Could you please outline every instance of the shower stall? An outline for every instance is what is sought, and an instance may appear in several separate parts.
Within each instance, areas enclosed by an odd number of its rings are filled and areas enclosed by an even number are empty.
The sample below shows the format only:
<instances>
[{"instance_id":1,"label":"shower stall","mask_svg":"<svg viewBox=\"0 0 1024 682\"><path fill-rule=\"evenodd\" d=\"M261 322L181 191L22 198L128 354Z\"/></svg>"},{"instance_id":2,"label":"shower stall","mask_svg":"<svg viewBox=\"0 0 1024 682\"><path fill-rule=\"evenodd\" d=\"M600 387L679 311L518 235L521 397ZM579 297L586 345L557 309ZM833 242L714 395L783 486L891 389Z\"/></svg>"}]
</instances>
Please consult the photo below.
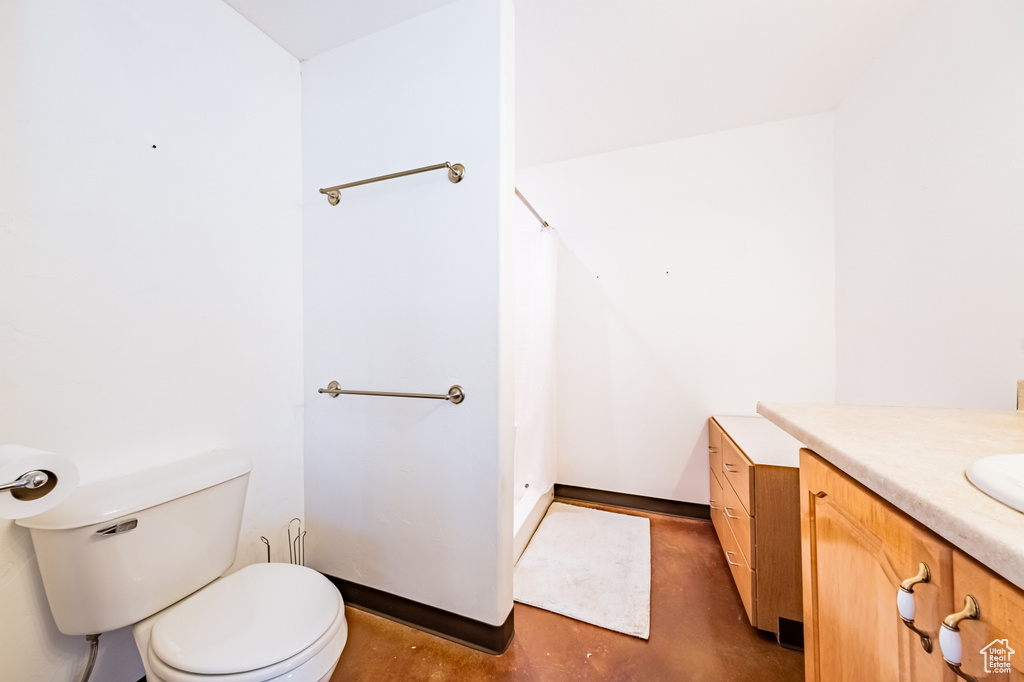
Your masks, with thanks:
<instances>
[{"instance_id":1,"label":"shower stall","mask_svg":"<svg viewBox=\"0 0 1024 682\"><path fill-rule=\"evenodd\" d=\"M546 223L517 189L516 193L521 201L516 220L515 269L515 347L514 560L518 560L544 515L552 499L556 473L556 359L555 330L557 263L559 240L558 233Z\"/></svg>"}]
</instances>

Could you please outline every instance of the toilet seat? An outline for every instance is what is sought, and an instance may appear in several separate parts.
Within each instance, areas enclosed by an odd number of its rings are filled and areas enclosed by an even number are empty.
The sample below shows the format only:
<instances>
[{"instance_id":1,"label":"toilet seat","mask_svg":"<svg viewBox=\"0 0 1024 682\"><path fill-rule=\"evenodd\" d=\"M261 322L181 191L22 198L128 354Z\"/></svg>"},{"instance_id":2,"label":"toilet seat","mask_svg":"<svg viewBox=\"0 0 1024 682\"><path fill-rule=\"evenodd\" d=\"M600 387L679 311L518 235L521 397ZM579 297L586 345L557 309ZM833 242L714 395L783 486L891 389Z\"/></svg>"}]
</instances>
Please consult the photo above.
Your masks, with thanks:
<instances>
[{"instance_id":1,"label":"toilet seat","mask_svg":"<svg viewBox=\"0 0 1024 682\"><path fill-rule=\"evenodd\" d=\"M308 568L286 564L256 564L217 581L152 618L145 655L154 676L167 682L262 682L275 679L315 682L335 665L347 638L343 601L337 590L324 576ZM309 669L301 674L295 672L301 665Z\"/></svg>"},{"instance_id":2,"label":"toilet seat","mask_svg":"<svg viewBox=\"0 0 1024 682\"><path fill-rule=\"evenodd\" d=\"M328 679L337 664L346 643L348 630L342 609L334 626L319 640L306 650L291 658L271 666L245 672L221 675L207 675L188 673L170 667L154 655L150 649L147 658L148 669L152 674L151 682L278 682L319 682Z\"/></svg>"}]
</instances>

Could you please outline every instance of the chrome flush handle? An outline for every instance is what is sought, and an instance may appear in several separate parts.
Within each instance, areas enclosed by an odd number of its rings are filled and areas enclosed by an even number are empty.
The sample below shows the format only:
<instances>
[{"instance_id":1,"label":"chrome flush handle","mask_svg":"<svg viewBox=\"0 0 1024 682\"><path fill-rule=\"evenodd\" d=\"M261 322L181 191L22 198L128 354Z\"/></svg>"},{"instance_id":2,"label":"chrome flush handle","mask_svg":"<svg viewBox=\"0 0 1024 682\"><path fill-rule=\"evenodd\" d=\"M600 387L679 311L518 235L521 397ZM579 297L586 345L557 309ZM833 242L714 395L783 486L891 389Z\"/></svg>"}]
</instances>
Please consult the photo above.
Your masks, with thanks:
<instances>
[{"instance_id":1,"label":"chrome flush handle","mask_svg":"<svg viewBox=\"0 0 1024 682\"><path fill-rule=\"evenodd\" d=\"M119 535L134 530L138 525L138 520L134 518L125 520L95 531L95 535L108 536Z\"/></svg>"}]
</instances>

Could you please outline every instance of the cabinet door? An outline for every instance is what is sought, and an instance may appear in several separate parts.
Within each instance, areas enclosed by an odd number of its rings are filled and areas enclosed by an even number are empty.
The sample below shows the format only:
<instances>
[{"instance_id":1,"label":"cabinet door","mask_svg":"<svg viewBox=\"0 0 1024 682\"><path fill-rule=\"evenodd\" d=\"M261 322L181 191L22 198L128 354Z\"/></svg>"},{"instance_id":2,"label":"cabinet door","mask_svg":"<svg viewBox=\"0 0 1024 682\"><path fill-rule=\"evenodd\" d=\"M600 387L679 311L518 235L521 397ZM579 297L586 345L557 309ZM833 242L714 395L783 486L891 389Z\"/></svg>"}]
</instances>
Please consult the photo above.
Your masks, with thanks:
<instances>
[{"instance_id":1,"label":"cabinet door","mask_svg":"<svg viewBox=\"0 0 1024 682\"><path fill-rule=\"evenodd\" d=\"M952 602L952 550L939 539L909 520L904 515L807 450L802 450L800 463L803 590L806 680L822 682L863 681L952 680L954 675L945 666L938 648L938 629L945 605ZM915 625L932 636L932 653L925 652L920 638L900 620L896 604L897 592L902 581L916 575L922 561L930 568L931 581L914 587L916 610Z\"/></svg>"},{"instance_id":2,"label":"cabinet door","mask_svg":"<svg viewBox=\"0 0 1024 682\"><path fill-rule=\"evenodd\" d=\"M986 682L1024 682L1024 593L973 560L959 552L954 552L954 588L952 612L962 609L967 594L973 596L978 604L979 616L978 620L963 620L959 626L962 650L962 671Z\"/></svg>"}]
</instances>

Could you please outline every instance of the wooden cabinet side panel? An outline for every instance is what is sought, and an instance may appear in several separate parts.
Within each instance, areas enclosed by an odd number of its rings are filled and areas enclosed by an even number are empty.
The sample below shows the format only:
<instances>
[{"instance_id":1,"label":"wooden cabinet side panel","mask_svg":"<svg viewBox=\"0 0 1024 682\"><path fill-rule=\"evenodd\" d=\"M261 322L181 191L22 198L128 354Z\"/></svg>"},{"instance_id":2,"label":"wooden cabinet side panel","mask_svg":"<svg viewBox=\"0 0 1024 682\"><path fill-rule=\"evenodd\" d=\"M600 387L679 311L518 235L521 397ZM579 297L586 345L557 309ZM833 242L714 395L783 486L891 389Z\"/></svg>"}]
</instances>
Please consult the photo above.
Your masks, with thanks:
<instances>
[{"instance_id":1,"label":"wooden cabinet side panel","mask_svg":"<svg viewBox=\"0 0 1024 682\"><path fill-rule=\"evenodd\" d=\"M801 450L799 474L800 484L801 561L802 596L804 632L805 682L823 682L820 672L818 651L819 647L817 589L817 548L815 506L815 491L822 487L820 468L810 451Z\"/></svg>"},{"instance_id":2,"label":"wooden cabinet side panel","mask_svg":"<svg viewBox=\"0 0 1024 682\"><path fill-rule=\"evenodd\" d=\"M948 680L951 676L936 648L930 654L924 651L919 638L902 623L896 610L896 595L901 581L917 573L919 562L928 563L933 578L930 583L916 586L917 624L937 641L939 618L952 593L952 552L949 546L806 449L801 451L800 469L802 549L806 679L825 682L870 680Z\"/></svg>"},{"instance_id":3,"label":"wooden cabinet side panel","mask_svg":"<svg viewBox=\"0 0 1024 682\"><path fill-rule=\"evenodd\" d=\"M757 574L758 628L778 633L778 621L780 617L798 621L803 620L802 601L799 471L795 468L767 466L757 466L754 474L756 509L754 536Z\"/></svg>"}]
</instances>

